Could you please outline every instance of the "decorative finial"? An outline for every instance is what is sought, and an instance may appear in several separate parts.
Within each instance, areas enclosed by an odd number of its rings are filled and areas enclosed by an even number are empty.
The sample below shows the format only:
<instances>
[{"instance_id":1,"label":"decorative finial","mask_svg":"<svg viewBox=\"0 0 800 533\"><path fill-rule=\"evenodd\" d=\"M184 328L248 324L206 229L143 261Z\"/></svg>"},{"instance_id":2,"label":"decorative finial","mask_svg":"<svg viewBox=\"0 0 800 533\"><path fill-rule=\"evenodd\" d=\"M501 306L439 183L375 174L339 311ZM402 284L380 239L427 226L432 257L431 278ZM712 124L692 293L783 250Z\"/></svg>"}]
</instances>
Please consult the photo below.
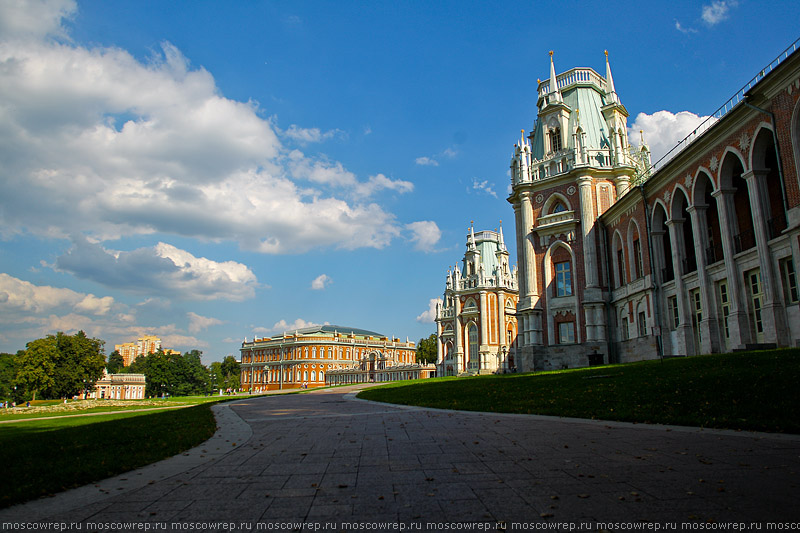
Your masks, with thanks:
<instances>
[{"instance_id":1,"label":"decorative finial","mask_svg":"<svg viewBox=\"0 0 800 533\"><path fill-rule=\"evenodd\" d=\"M608 56L608 51L606 50L604 50L605 57L607 58Z\"/></svg>"},{"instance_id":2,"label":"decorative finial","mask_svg":"<svg viewBox=\"0 0 800 533\"><path fill-rule=\"evenodd\" d=\"M551 50L550 52L549 50L549 54L552 58L553 54L553 50Z\"/></svg>"}]
</instances>

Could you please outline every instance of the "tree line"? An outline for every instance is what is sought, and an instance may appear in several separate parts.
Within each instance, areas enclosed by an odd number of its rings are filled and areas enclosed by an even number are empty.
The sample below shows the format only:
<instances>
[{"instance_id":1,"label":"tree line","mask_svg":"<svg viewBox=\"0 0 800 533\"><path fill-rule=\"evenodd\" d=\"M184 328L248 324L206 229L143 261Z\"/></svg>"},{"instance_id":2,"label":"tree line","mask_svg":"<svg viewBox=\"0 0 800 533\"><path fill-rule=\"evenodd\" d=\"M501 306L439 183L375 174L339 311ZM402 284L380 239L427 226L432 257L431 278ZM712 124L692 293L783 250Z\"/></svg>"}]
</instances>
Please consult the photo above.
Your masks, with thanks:
<instances>
[{"instance_id":1,"label":"tree line","mask_svg":"<svg viewBox=\"0 0 800 533\"><path fill-rule=\"evenodd\" d=\"M194 350L181 354L160 350L138 358L127 367L123 366L123 359L117 351L112 352L106 361L104 350L105 341L88 337L82 330L71 336L62 332L29 342L24 350L20 350L16 354L0 353L0 398L21 402L29 400L71 398L93 391L96 383L103 377L104 368L109 374L120 373L140 373L146 376L146 396L178 396L206 394L216 390L240 389L240 364L231 356L226 356L222 362L213 362L207 367L201 363L202 351Z\"/></svg>"}]
</instances>

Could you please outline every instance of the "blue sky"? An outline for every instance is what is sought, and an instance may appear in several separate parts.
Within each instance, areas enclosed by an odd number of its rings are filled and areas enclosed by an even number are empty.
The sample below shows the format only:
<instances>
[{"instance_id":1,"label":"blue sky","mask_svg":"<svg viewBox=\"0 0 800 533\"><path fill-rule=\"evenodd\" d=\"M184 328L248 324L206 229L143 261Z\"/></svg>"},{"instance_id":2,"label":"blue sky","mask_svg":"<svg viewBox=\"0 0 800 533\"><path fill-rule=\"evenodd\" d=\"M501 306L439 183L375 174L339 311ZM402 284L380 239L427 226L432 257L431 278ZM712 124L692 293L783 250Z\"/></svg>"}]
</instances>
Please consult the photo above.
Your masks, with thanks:
<instances>
[{"instance_id":1,"label":"blue sky","mask_svg":"<svg viewBox=\"0 0 800 533\"><path fill-rule=\"evenodd\" d=\"M142 334L160 335L166 348L203 350L206 363L237 353L241 340L312 324L341 324L415 340L436 331L430 316L431 300L442 295L447 268L462 259L467 228L496 229L502 219L507 243L513 247L513 212L507 201L509 159L521 129L531 129L536 113L536 79L549 76L548 50L553 50L557 72L584 65L605 74L603 51L608 49L617 92L630 115L631 140L643 129L655 156L666 151L797 38L800 4L786 1L640 2L299 2L95 1L41 0L0 3L0 351L13 352L47 333L82 330L107 342L107 351Z\"/></svg>"}]
</instances>

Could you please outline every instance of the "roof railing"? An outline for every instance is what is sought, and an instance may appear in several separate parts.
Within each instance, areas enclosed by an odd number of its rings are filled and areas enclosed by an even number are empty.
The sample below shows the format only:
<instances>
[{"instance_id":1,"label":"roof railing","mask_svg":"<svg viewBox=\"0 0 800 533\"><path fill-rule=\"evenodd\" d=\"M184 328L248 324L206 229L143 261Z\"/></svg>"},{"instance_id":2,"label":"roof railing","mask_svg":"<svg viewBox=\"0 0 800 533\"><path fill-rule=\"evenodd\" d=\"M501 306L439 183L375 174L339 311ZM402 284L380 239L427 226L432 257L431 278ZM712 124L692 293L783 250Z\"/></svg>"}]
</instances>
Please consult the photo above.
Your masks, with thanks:
<instances>
[{"instance_id":1,"label":"roof railing","mask_svg":"<svg viewBox=\"0 0 800 533\"><path fill-rule=\"evenodd\" d=\"M651 176L659 167L664 165L680 153L690 144L696 140L724 116L741 103L745 98L746 93L800 47L800 38L798 38L771 62L760 71L711 115L709 116L683 139L661 158L651 165L649 173Z\"/></svg>"}]
</instances>

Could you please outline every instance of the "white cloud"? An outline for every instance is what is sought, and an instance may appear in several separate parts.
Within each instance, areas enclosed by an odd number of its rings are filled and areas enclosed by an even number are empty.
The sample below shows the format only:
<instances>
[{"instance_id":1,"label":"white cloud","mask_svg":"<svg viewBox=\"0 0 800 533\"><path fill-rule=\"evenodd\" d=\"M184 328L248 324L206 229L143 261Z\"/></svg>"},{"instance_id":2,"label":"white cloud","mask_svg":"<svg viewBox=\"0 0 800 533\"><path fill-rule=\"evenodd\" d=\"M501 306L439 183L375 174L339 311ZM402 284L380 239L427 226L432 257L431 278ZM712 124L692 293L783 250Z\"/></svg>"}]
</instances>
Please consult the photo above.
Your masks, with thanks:
<instances>
[{"instance_id":1,"label":"white cloud","mask_svg":"<svg viewBox=\"0 0 800 533\"><path fill-rule=\"evenodd\" d=\"M689 134L696 130L709 116L699 116L693 113L686 111L675 113L663 110L649 115L641 112L636 118L633 124L629 126L628 131L629 141L636 146L640 137L640 129L643 133L645 142L649 145L651 152L651 159L653 163L657 162ZM711 120L702 127L707 128L712 122Z\"/></svg>"},{"instance_id":2,"label":"white cloud","mask_svg":"<svg viewBox=\"0 0 800 533\"><path fill-rule=\"evenodd\" d=\"M415 163L418 165L425 166L437 166L440 164L435 159L425 156L421 157L419 157L415 159Z\"/></svg>"},{"instance_id":3,"label":"white cloud","mask_svg":"<svg viewBox=\"0 0 800 533\"><path fill-rule=\"evenodd\" d=\"M493 189L493 185L488 182L488 180L480 181L476 178L473 178L472 183L472 190L485 193L496 198L498 197L496 193Z\"/></svg>"},{"instance_id":4,"label":"white cloud","mask_svg":"<svg viewBox=\"0 0 800 533\"><path fill-rule=\"evenodd\" d=\"M728 18L730 9L737 6L739 2L735 1L715 0L709 5L704 5L702 8L702 20L710 26L715 25Z\"/></svg>"},{"instance_id":5,"label":"white cloud","mask_svg":"<svg viewBox=\"0 0 800 533\"><path fill-rule=\"evenodd\" d=\"M317 247L343 248L384 247L400 234L403 225L379 204L364 198L384 189L407 193L412 184L378 174L363 182L338 162L289 150L281 143L277 126L262 117L257 103L225 99L208 70L193 67L176 47L167 43L145 63L119 48L90 48L44 40L41 35L63 32L57 21L74 12L74 2L27 3L21 11L2 3L0 18L7 27L0 42L0 129L0 195L5 201L0 217L0 233L7 236L25 232L59 238L82 234L100 241L127 235L162 233L220 241L235 241L243 248L266 253L302 253ZM292 125L284 135L311 143L342 134L337 129L326 132ZM39 40L17 38L21 34L39 36ZM295 180L306 181L309 186L299 187Z\"/></svg>"},{"instance_id":6,"label":"white cloud","mask_svg":"<svg viewBox=\"0 0 800 533\"><path fill-rule=\"evenodd\" d=\"M422 323L435 323L437 305L441 304L442 300L438 298L434 298L429 300L429 304L428 309L416 317L416 321Z\"/></svg>"},{"instance_id":7,"label":"white cloud","mask_svg":"<svg viewBox=\"0 0 800 533\"><path fill-rule=\"evenodd\" d=\"M141 248L129 252L108 250L83 238L73 238L73 247L55 260L54 266L56 270L69 272L79 278L91 280L109 287L151 294L164 294L190 300L225 300L240 301L254 297L258 283L255 275L246 265L232 261L218 262L205 258L200 258L166 243L159 243L151 248Z\"/></svg>"},{"instance_id":8,"label":"white cloud","mask_svg":"<svg viewBox=\"0 0 800 533\"><path fill-rule=\"evenodd\" d=\"M284 332L292 332L295 330L309 327L320 326L321 324L298 318L293 322L288 324L284 318L274 324L271 328L259 327L253 329L253 333L267 334L267 335ZM325 321L325 325L329 324Z\"/></svg>"},{"instance_id":9,"label":"white cloud","mask_svg":"<svg viewBox=\"0 0 800 533\"><path fill-rule=\"evenodd\" d=\"M204 317L193 312L188 312L187 315L189 322L188 330L192 333L197 333L212 326L223 324L223 321L212 317Z\"/></svg>"},{"instance_id":10,"label":"white cloud","mask_svg":"<svg viewBox=\"0 0 800 533\"><path fill-rule=\"evenodd\" d=\"M14 37L19 38L26 38L33 37L40 38L50 34L60 36L64 35L61 25L61 18L72 18L78 9L75 0L16 0L14 1L0 2L0 34L6 38Z\"/></svg>"},{"instance_id":11,"label":"white cloud","mask_svg":"<svg viewBox=\"0 0 800 533\"><path fill-rule=\"evenodd\" d=\"M419 221L407 225L406 229L411 232L410 240L415 243L415 249L426 252L433 251L435 246L439 241L441 237L441 231L438 226L434 221Z\"/></svg>"},{"instance_id":12,"label":"white cloud","mask_svg":"<svg viewBox=\"0 0 800 533\"><path fill-rule=\"evenodd\" d=\"M326 132L322 132L319 128L303 128L292 123L288 129L283 132L283 135L287 137L303 144L312 143L319 143L337 137L346 137L345 132L339 129L330 130Z\"/></svg>"},{"instance_id":13,"label":"white cloud","mask_svg":"<svg viewBox=\"0 0 800 533\"><path fill-rule=\"evenodd\" d=\"M112 297L105 297L99 298L92 294L79 293L70 289L35 285L27 281L21 280L4 273L0 273L0 315L23 313L44 313L59 309L64 309L95 315L107 315L115 301Z\"/></svg>"},{"instance_id":14,"label":"white cloud","mask_svg":"<svg viewBox=\"0 0 800 533\"><path fill-rule=\"evenodd\" d=\"M326 286L330 285L333 281L330 277L325 274L321 274L321 275L314 279L311 284L311 289L316 290L322 290L326 288Z\"/></svg>"}]
</instances>

